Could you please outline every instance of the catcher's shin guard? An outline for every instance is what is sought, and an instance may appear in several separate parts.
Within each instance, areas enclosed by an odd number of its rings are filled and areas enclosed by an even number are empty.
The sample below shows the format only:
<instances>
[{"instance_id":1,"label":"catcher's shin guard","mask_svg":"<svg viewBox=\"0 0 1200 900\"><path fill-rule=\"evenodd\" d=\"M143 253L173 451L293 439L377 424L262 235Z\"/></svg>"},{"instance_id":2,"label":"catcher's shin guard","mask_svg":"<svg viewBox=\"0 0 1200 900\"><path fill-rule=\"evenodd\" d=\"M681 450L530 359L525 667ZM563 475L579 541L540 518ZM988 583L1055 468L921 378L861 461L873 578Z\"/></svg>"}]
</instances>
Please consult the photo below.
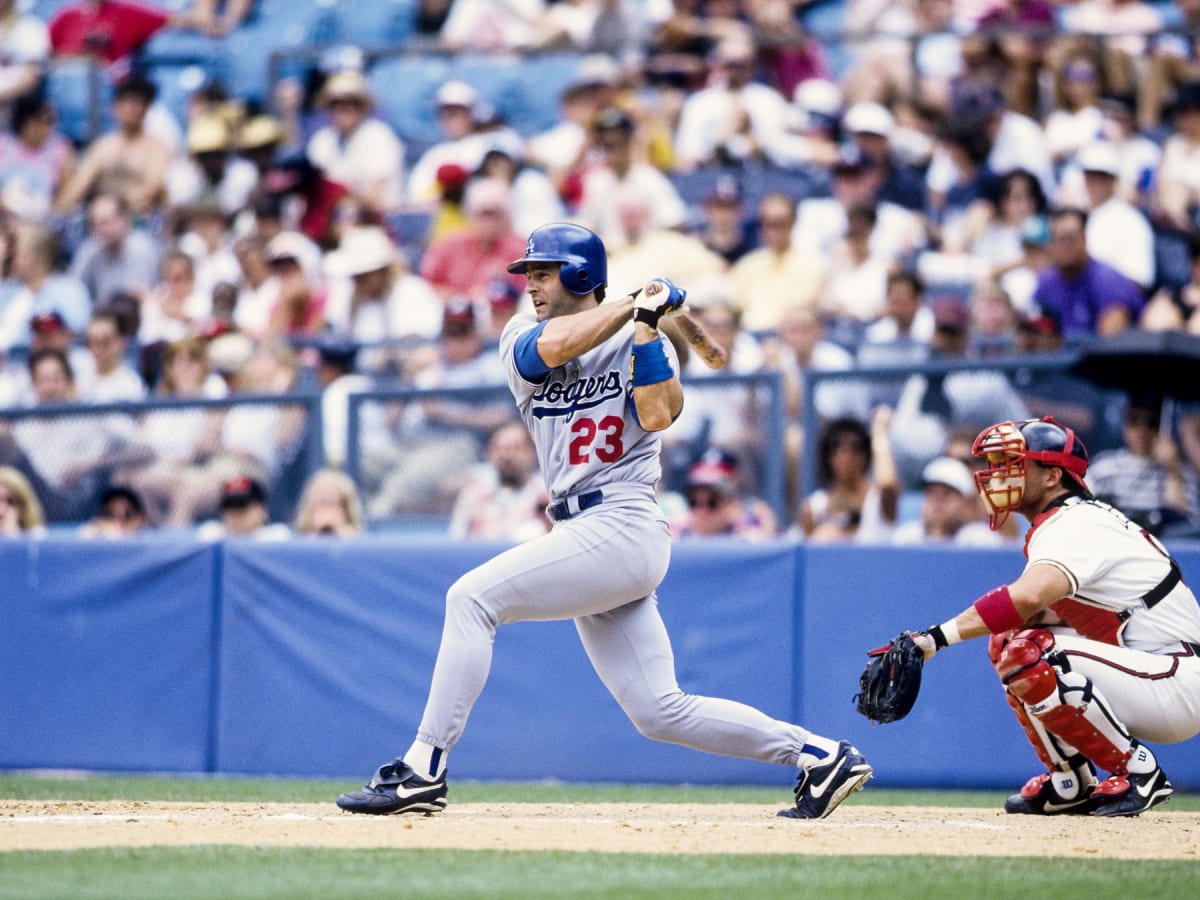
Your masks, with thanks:
<instances>
[{"instance_id":1,"label":"catcher's shin guard","mask_svg":"<svg viewBox=\"0 0 1200 900\"><path fill-rule=\"evenodd\" d=\"M1040 757L1050 768L1060 768L1073 749L1108 772L1123 773L1131 754L1132 738L1100 695L1096 694L1090 681L1078 673L1061 673L1045 657L1054 647L1053 634L1042 629L1026 629L1013 635L994 658L995 666L1011 698L1020 703L1012 706ZM1042 729L1065 746L1041 739L1039 733Z\"/></svg>"}]
</instances>

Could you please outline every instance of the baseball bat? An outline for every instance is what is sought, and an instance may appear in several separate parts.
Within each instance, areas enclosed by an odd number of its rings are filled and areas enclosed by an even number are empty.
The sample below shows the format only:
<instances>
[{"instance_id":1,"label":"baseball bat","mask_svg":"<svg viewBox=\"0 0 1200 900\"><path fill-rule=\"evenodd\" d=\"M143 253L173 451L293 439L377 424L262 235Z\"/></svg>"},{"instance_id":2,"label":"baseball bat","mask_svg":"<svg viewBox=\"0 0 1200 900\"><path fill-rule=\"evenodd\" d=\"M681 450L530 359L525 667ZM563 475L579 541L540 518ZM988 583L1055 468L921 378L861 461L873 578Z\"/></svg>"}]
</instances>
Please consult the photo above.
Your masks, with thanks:
<instances>
[{"instance_id":1,"label":"baseball bat","mask_svg":"<svg viewBox=\"0 0 1200 900\"><path fill-rule=\"evenodd\" d=\"M708 368L715 370L725 367L729 361L728 353L703 327L697 320L691 317L686 307L682 307L663 318L662 324L674 324L677 330L686 342L697 353ZM630 294L636 298L641 289L637 289Z\"/></svg>"}]
</instances>

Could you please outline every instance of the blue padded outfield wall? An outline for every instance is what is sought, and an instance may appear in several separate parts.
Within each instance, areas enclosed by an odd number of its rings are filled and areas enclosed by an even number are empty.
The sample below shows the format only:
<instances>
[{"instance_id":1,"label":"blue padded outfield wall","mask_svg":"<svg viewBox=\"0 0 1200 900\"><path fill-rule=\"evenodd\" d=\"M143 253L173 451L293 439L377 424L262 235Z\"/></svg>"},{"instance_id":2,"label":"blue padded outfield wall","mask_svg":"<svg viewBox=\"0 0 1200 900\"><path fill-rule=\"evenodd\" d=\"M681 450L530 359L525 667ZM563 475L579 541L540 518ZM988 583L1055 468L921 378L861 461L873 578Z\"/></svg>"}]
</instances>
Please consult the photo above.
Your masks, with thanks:
<instances>
[{"instance_id":1,"label":"blue padded outfield wall","mask_svg":"<svg viewBox=\"0 0 1200 900\"><path fill-rule=\"evenodd\" d=\"M0 769L47 768L341 777L360 782L377 764L408 747L419 721L441 631L443 593L461 573L502 550L502 546L373 536L353 541L200 544L154 539L116 543L56 539L0 542L0 570L6 575L0 629ZM927 666L921 699L906 721L873 727L854 712L852 699L867 650L900 631L942 621L984 590L1015 577L1023 562L1019 551L812 547L786 541L760 545L708 541L676 544L659 600L673 643L682 689L742 700L831 736L852 738L875 765L877 786L1014 788L1041 768L1005 702L981 640L950 649ZM595 677L570 622L505 625L497 634L493 671L450 764L455 778L490 779L790 785L794 773L755 762L723 759L641 738ZM1200 790L1200 754L1195 742L1154 746L1177 788ZM1200 572L1200 548L1173 547L1186 575Z\"/></svg>"}]
</instances>

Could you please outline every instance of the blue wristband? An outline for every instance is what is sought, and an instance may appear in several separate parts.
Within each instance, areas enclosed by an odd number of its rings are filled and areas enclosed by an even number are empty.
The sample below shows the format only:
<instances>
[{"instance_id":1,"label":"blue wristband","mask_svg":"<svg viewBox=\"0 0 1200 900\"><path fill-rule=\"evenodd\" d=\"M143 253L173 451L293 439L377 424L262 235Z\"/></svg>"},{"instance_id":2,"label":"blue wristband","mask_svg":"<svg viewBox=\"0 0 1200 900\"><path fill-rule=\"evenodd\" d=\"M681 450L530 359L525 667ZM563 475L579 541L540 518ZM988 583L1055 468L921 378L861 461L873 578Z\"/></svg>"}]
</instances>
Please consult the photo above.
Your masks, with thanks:
<instances>
[{"instance_id":1,"label":"blue wristband","mask_svg":"<svg viewBox=\"0 0 1200 900\"><path fill-rule=\"evenodd\" d=\"M671 379L674 374L664 348L662 338L642 344L634 344L632 350L632 369L631 382L634 387L656 384Z\"/></svg>"}]
</instances>

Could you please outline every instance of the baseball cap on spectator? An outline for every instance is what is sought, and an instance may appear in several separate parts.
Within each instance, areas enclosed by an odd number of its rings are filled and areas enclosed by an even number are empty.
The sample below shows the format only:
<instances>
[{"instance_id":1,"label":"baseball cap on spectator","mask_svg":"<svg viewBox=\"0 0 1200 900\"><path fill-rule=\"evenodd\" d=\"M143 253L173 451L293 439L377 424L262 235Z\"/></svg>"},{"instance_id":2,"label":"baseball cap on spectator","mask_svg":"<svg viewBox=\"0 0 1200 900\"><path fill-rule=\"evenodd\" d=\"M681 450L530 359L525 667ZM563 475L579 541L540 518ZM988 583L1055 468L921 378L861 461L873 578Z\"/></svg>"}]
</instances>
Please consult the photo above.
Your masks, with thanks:
<instances>
[{"instance_id":1,"label":"baseball cap on spectator","mask_svg":"<svg viewBox=\"0 0 1200 900\"><path fill-rule=\"evenodd\" d=\"M434 95L437 107L462 107L474 113L480 101L480 96L477 90L471 85L464 81L458 80L452 80L443 84Z\"/></svg>"},{"instance_id":2,"label":"baseball cap on spectator","mask_svg":"<svg viewBox=\"0 0 1200 900\"><path fill-rule=\"evenodd\" d=\"M338 100L355 100L365 105L369 104L372 100L364 75L358 70L344 70L331 74L320 91L321 105L327 105Z\"/></svg>"},{"instance_id":3,"label":"baseball cap on spectator","mask_svg":"<svg viewBox=\"0 0 1200 900\"><path fill-rule=\"evenodd\" d=\"M833 169L834 174L855 174L873 168L874 161L855 144L849 144L839 149L838 159L834 162Z\"/></svg>"},{"instance_id":4,"label":"baseball cap on spectator","mask_svg":"<svg viewBox=\"0 0 1200 900\"><path fill-rule=\"evenodd\" d=\"M939 484L947 486L964 496L971 496L975 491L975 482L971 471L967 465L960 460L947 456L941 456L929 462L922 471L921 484L923 488L935 484Z\"/></svg>"},{"instance_id":5,"label":"baseball cap on spectator","mask_svg":"<svg viewBox=\"0 0 1200 900\"><path fill-rule=\"evenodd\" d=\"M273 264L287 260L292 260L298 264L304 261L306 248L303 238L298 234L290 232L282 232L271 239L267 246L266 254L268 263Z\"/></svg>"},{"instance_id":6,"label":"baseball cap on spectator","mask_svg":"<svg viewBox=\"0 0 1200 900\"><path fill-rule=\"evenodd\" d=\"M690 499L692 494L701 489L710 489L720 499L732 499L736 494L736 482L731 468L714 460L702 458L688 469L683 492Z\"/></svg>"},{"instance_id":7,"label":"baseball cap on spectator","mask_svg":"<svg viewBox=\"0 0 1200 900\"><path fill-rule=\"evenodd\" d=\"M442 330L443 336L463 336L475 334L476 330L475 314L473 305L468 299L455 297L448 300L443 313Z\"/></svg>"},{"instance_id":8,"label":"baseball cap on spectator","mask_svg":"<svg viewBox=\"0 0 1200 900\"><path fill-rule=\"evenodd\" d=\"M354 371L358 351L358 347L355 342L343 339L333 338L327 338L319 343L317 348L320 364L330 366L347 372Z\"/></svg>"},{"instance_id":9,"label":"baseball cap on spectator","mask_svg":"<svg viewBox=\"0 0 1200 900\"><path fill-rule=\"evenodd\" d=\"M435 178L440 190L443 194L461 192L465 186L470 176L470 172L463 166L457 163L444 163L437 168Z\"/></svg>"},{"instance_id":10,"label":"baseball cap on spectator","mask_svg":"<svg viewBox=\"0 0 1200 900\"><path fill-rule=\"evenodd\" d=\"M508 216L511 212L511 187L499 178L477 178L469 182L466 189L463 204L465 211L470 215L484 214L490 212L500 212Z\"/></svg>"},{"instance_id":11,"label":"baseball cap on spectator","mask_svg":"<svg viewBox=\"0 0 1200 900\"><path fill-rule=\"evenodd\" d=\"M223 333L211 339L208 345L207 352L210 368L215 372L224 376L234 375L243 369L253 355L255 342L248 336L239 332Z\"/></svg>"},{"instance_id":12,"label":"baseball cap on spectator","mask_svg":"<svg viewBox=\"0 0 1200 900\"><path fill-rule=\"evenodd\" d=\"M961 334L966 332L968 327L968 312L966 304L958 298L952 297L939 297L931 300L931 309L936 329Z\"/></svg>"},{"instance_id":13,"label":"baseball cap on spectator","mask_svg":"<svg viewBox=\"0 0 1200 900\"><path fill-rule=\"evenodd\" d=\"M199 115L194 117L188 125L186 139L188 153L195 154L218 153L228 149L230 144L230 134L226 122L216 115Z\"/></svg>"},{"instance_id":14,"label":"baseball cap on spectator","mask_svg":"<svg viewBox=\"0 0 1200 900\"><path fill-rule=\"evenodd\" d=\"M863 133L879 135L886 137L890 136L895 122L891 112L880 103L869 101L860 101L851 106L847 111L843 119L843 125L846 131L853 133Z\"/></svg>"},{"instance_id":15,"label":"baseball cap on spectator","mask_svg":"<svg viewBox=\"0 0 1200 900\"><path fill-rule=\"evenodd\" d=\"M32 331L43 333L62 332L70 330L62 314L55 310L36 314L31 317L29 325Z\"/></svg>"},{"instance_id":16,"label":"baseball cap on spectator","mask_svg":"<svg viewBox=\"0 0 1200 900\"><path fill-rule=\"evenodd\" d=\"M742 196L737 179L729 175L721 175L706 194L703 199L703 205L734 206L741 204Z\"/></svg>"},{"instance_id":17,"label":"baseball cap on spectator","mask_svg":"<svg viewBox=\"0 0 1200 900\"><path fill-rule=\"evenodd\" d=\"M802 110L809 113L815 113L831 118L836 118L842 107L842 90L836 82L820 78L810 78L799 82L793 90L793 103Z\"/></svg>"},{"instance_id":18,"label":"baseball cap on spectator","mask_svg":"<svg viewBox=\"0 0 1200 900\"><path fill-rule=\"evenodd\" d=\"M950 118L979 123L990 120L1004 109L1003 95L998 87L989 81L977 79L963 79L954 82L951 87L950 108Z\"/></svg>"},{"instance_id":19,"label":"baseball cap on spectator","mask_svg":"<svg viewBox=\"0 0 1200 900\"><path fill-rule=\"evenodd\" d=\"M618 84L621 77L621 70L619 64L609 55L602 53L591 53L582 58L571 85L578 87L610 87Z\"/></svg>"},{"instance_id":20,"label":"baseball cap on spectator","mask_svg":"<svg viewBox=\"0 0 1200 900\"><path fill-rule=\"evenodd\" d=\"M1086 173L1096 173L1115 177L1119 176L1119 163L1115 148L1109 142L1094 142L1086 145L1078 152L1077 161L1081 170Z\"/></svg>"},{"instance_id":21,"label":"baseball cap on spectator","mask_svg":"<svg viewBox=\"0 0 1200 900\"><path fill-rule=\"evenodd\" d=\"M266 493L262 484L256 479L246 476L238 476L225 480L222 485L220 504L220 510L243 508L253 503L266 503Z\"/></svg>"},{"instance_id":22,"label":"baseball cap on spectator","mask_svg":"<svg viewBox=\"0 0 1200 900\"><path fill-rule=\"evenodd\" d=\"M325 257L324 268L327 275L351 277L377 271L389 267L396 259L396 250L391 240L383 229L377 226L359 226L348 230L341 239L337 248Z\"/></svg>"}]
</instances>

